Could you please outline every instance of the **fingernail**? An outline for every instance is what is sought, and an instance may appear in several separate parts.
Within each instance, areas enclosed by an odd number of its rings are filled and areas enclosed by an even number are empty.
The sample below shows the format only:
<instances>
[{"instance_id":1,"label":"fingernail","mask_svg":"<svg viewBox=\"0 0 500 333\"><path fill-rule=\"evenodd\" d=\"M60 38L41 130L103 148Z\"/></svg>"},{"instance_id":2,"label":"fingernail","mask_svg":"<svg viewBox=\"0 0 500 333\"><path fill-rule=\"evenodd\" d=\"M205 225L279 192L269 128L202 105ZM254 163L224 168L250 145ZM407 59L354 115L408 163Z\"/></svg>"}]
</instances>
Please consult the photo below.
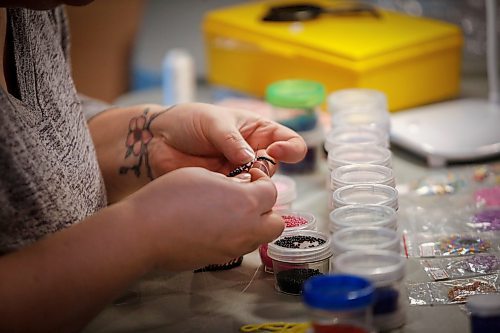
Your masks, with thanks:
<instances>
[{"instance_id":1,"label":"fingernail","mask_svg":"<svg viewBox=\"0 0 500 333\"><path fill-rule=\"evenodd\" d=\"M252 161L255 157L255 153L251 148L247 147L246 147L242 149L242 157L244 158L244 162L246 163Z\"/></svg>"}]
</instances>

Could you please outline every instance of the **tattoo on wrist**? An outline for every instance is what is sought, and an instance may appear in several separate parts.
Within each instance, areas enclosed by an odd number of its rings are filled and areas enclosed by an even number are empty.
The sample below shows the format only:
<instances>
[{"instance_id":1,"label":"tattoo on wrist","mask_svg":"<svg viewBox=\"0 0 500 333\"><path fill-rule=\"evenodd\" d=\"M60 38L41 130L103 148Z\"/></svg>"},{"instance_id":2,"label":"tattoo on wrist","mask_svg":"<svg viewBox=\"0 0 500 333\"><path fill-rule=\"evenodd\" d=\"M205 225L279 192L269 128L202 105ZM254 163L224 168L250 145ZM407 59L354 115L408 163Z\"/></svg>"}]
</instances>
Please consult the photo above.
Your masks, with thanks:
<instances>
[{"instance_id":1,"label":"tattoo on wrist","mask_svg":"<svg viewBox=\"0 0 500 333\"><path fill-rule=\"evenodd\" d=\"M125 142L126 150L124 160L131 158L135 159L135 164L131 166L123 166L119 168L119 174L126 175L130 169L138 179L141 175L141 170L143 163L148 177L153 181L153 176L150 164L149 165L148 145L154 136L151 130L151 124L156 118L174 107L175 105L156 113L150 113L149 108L145 109L142 115L132 118L129 123L128 133Z\"/></svg>"}]
</instances>

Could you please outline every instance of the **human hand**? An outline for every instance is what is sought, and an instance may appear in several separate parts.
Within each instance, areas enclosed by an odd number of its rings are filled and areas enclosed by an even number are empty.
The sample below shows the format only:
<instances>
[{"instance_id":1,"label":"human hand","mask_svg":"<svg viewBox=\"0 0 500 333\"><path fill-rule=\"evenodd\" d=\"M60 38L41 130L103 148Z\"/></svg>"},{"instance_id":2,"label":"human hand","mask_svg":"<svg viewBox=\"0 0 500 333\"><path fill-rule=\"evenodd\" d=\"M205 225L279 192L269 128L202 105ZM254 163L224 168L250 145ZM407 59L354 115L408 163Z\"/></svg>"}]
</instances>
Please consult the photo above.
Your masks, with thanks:
<instances>
[{"instance_id":1,"label":"human hand","mask_svg":"<svg viewBox=\"0 0 500 333\"><path fill-rule=\"evenodd\" d=\"M274 184L261 170L251 169L252 182L242 182L202 168L183 168L171 172L154 180L130 196L121 203L130 206L136 220L138 232L144 232L155 256L156 264L171 270L186 269L194 269L210 264L224 263L234 258L250 252L257 248L260 244L270 242L282 233L284 225L280 216L272 212L277 193Z\"/></svg>"},{"instance_id":2,"label":"human hand","mask_svg":"<svg viewBox=\"0 0 500 333\"><path fill-rule=\"evenodd\" d=\"M273 121L266 119L249 111L233 109L201 103L187 103L174 106L156 118L151 124L152 139L148 146L148 160L154 178L181 167L198 166L227 175L233 169L252 160L256 156L268 156L277 161L282 161L291 163L300 161L305 155L307 148L302 138L294 131ZM267 164L271 176L274 172L277 166Z\"/></svg>"}]
</instances>

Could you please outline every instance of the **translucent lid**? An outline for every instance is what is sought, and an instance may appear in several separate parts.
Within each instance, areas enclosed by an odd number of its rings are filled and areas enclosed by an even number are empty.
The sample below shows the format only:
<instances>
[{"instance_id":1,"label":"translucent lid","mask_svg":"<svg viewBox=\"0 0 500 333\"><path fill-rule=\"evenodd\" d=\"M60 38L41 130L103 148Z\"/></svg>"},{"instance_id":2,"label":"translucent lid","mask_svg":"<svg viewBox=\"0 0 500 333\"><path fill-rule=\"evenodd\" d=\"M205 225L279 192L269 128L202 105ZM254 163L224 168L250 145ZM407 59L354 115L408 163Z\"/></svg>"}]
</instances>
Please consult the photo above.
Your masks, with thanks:
<instances>
[{"instance_id":1,"label":"translucent lid","mask_svg":"<svg viewBox=\"0 0 500 333\"><path fill-rule=\"evenodd\" d=\"M397 214L395 210L389 206L368 204L366 205L359 204L357 205L350 205L338 208L329 213L329 219L330 221L329 226L329 230L333 233L340 229L351 227L364 226L384 227L395 230L397 229Z\"/></svg>"},{"instance_id":2,"label":"translucent lid","mask_svg":"<svg viewBox=\"0 0 500 333\"><path fill-rule=\"evenodd\" d=\"M373 282L376 287L386 285L397 281L403 279L405 273L406 259L399 254L390 251L378 250L370 250L368 251L352 251L343 253L337 256L334 261L334 266L335 272L360 276L368 279Z\"/></svg>"},{"instance_id":3,"label":"translucent lid","mask_svg":"<svg viewBox=\"0 0 500 333\"><path fill-rule=\"evenodd\" d=\"M349 126L335 127L327 133L325 140L325 149L329 152L333 147L348 144L375 145L385 147L389 147L389 138L387 134L376 128L365 127L355 126L357 127Z\"/></svg>"},{"instance_id":4,"label":"translucent lid","mask_svg":"<svg viewBox=\"0 0 500 333\"><path fill-rule=\"evenodd\" d=\"M300 230L316 230L316 217L311 213L307 212L288 209L281 209L276 211L277 214L281 215L285 223L285 227L284 232L290 232Z\"/></svg>"},{"instance_id":5,"label":"translucent lid","mask_svg":"<svg viewBox=\"0 0 500 333\"><path fill-rule=\"evenodd\" d=\"M392 169L381 165L361 164L354 164L338 167L331 172L331 180L330 187L333 191L342 186L358 184L382 184L395 187L395 178Z\"/></svg>"},{"instance_id":6,"label":"translucent lid","mask_svg":"<svg viewBox=\"0 0 500 333\"><path fill-rule=\"evenodd\" d=\"M346 110L365 108L388 110L388 105L386 95L381 91L372 89L358 88L352 88L348 89L344 89L338 90L328 95L327 101L328 105L328 111L332 114Z\"/></svg>"},{"instance_id":7,"label":"translucent lid","mask_svg":"<svg viewBox=\"0 0 500 333\"><path fill-rule=\"evenodd\" d=\"M331 275L325 275L315 276L305 281L303 289L303 299L305 304L312 308L316 308L333 311L341 311L356 310L366 308L372 304L374 300L374 288L371 282L365 278L357 276L341 274L335 274Z\"/></svg>"},{"instance_id":8,"label":"translucent lid","mask_svg":"<svg viewBox=\"0 0 500 333\"><path fill-rule=\"evenodd\" d=\"M325 88L321 83L313 81L301 80L284 80L275 82L268 86L266 90L266 100L271 104L280 107L307 109L313 108L321 104L325 98Z\"/></svg>"},{"instance_id":9,"label":"translucent lid","mask_svg":"<svg viewBox=\"0 0 500 333\"><path fill-rule=\"evenodd\" d=\"M277 189L277 198L275 206L281 206L290 203L297 198L296 183L294 179L288 176L275 174L272 179Z\"/></svg>"},{"instance_id":10,"label":"translucent lid","mask_svg":"<svg viewBox=\"0 0 500 333\"><path fill-rule=\"evenodd\" d=\"M331 257L332 251L329 238L326 234L312 230L300 230L296 231L283 233L280 237L271 243L268 244L268 255L273 259L281 262L296 263L306 263L320 261Z\"/></svg>"},{"instance_id":11,"label":"translucent lid","mask_svg":"<svg viewBox=\"0 0 500 333\"><path fill-rule=\"evenodd\" d=\"M380 165L388 167L392 167L391 158L391 151L385 147L372 144L347 144L335 146L329 151L327 162L329 170L333 170L340 166L354 164L369 164Z\"/></svg>"},{"instance_id":12,"label":"translucent lid","mask_svg":"<svg viewBox=\"0 0 500 333\"><path fill-rule=\"evenodd\" d=\"M500 316L500 294L496 293L497 294L484 294L472 295L467 298L467 302L466 306L473 316L486 317L496 316Z\"/></svg>"},{"instance_id":13,"label":"translucent lid","mask_svg":"<svg viewBox=\"0 0 500 333\"><path fill-rule=\"evenodd\" d=\"M398 193L396 189L388 185L376 184L358 184L354 185L349 185L341 187L335 190L332 195L332 199L333 209L349 205L358 204L372 204L385 205L397 210L398 208Z\"/></svg>"},{"instance_id":14,"label":"translucent lid","mask_svg":"<svg viewBox=\"0 0 500 333\"><path fill-rule=\"evenodd\" d=\"M387 250L400 253L400 235L395 231L387 228L379 227L351 227L338 230L332 236L332 248L335 255L350 251L363 250Z\"/></svg>"}]
</instances>

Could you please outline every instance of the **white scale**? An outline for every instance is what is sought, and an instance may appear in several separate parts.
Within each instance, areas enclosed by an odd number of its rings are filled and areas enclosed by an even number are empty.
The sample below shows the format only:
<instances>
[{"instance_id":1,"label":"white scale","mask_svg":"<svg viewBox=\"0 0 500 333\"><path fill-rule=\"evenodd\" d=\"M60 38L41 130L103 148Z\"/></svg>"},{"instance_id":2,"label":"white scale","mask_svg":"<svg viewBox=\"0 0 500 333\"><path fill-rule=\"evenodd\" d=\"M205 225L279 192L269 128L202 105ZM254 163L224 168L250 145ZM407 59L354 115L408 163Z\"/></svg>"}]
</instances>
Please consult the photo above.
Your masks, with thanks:
<instances>
[{"instance_id":1,"label":"white scale","mask_svg":"<svg viewBox=\"0 0 500 333\"><path fill-rule=\"evenodd\" d=\"M406 110L391 115L391 141L395 144L426 158L430 167L443 167L449 162L469 161L492 157L500 154L500 101L498 85L497 43L495 38L496 16L496 5L495 0L486 0L487 32L487 67L489 91L489 99L459 99Z\"/></svg>"}]
</instances>

